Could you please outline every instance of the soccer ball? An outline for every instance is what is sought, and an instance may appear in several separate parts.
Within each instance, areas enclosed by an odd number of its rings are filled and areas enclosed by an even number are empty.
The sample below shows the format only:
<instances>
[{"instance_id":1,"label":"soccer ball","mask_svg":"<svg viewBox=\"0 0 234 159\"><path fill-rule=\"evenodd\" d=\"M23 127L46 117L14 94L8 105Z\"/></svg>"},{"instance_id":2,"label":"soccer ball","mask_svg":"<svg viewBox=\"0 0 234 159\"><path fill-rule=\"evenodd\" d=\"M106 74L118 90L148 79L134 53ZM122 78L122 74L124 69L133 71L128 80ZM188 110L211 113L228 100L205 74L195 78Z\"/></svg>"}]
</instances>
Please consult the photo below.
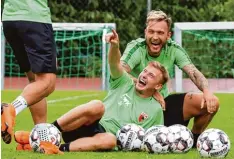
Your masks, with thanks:
<instances>
[{"instance_id":1,"label":"soccer ball","mask_svg":"<svg viewBox=\"0 0 234 159\"><path fill-rule=\"evenodd\" d=\"M143 147L142 149L150 153L166 153L170 151L170 144L167 137L169 132L168 128L164 126L160 125L156 126L153 126L150 128L146 130L145 135L143 141Z\"/></svg>"},{"instance_id":2,"label":"soccer ball","mask_svg":"<svg viewBox=\"0 0 234 159\"><path fill-rule=\"evenodd\" d=\"M208 129L201 134L198 139L197 144L197 149L199 153L202 157L208 157L221 158L225 157L228 153L230 149L230 141L226 133L221 130L212 128L210 129Z\"/></svg>"},{"instance_id":3,"label":"soccer ball","mask_svg":"<svg viewBox=\"0 0 234 159\"><path fill-rule=\"evenodd\" d=\"M117 131L116 135L117 139L117 145L119 150L130 151L140 151L144 135L144 129L142 127L135 124L126 124L128 125L124 125L121 129Z\"/></svg>"},{"instance_id":4,"label":"soccer ball","mask_svg":"<svg viewBox=\"0 0 234 159\"><path fill-rule=\"evenodd\" d=\"M168 128L169 130L168 139L170 143L170 148L172 152L177 153L183 153L187 152L192 148L194 140L192 132L186 127L182 125L178 124L176 124L169 127Z\"/></svg>"},{"instance_id":5,"label":"soccer ball","mask_svg":"<svg viewBox=\"0 0 234 159\"><path fill-rule=\"evenodd\" d=\"M61 134L59 130L52 124L46 123L36 124L35 126L32 130L30 134L29 140L30 144L30 145L34 151L39 152L41 152L40 146L40 142L42 141L46 141L50 142L55 145L58 146L60 145L61 141Z\"/></svg>"}]
</instances>

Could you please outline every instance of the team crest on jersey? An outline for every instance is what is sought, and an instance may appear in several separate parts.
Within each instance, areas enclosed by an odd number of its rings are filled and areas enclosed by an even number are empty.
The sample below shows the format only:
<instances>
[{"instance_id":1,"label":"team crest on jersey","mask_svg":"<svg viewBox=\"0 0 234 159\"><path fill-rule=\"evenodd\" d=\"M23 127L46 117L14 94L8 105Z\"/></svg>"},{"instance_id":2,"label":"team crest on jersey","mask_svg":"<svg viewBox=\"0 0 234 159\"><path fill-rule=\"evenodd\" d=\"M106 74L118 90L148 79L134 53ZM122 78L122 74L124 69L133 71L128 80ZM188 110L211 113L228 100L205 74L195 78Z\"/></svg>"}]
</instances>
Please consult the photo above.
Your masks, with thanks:
<instances>
[{"instance_id":1,"label":"team crest on jersey","mask_svg":"<svg viewBox=\"0 0 234 159\"><path fill-rule=\"evenodd\" d=\"M132 106L131 99L127 94L123 94L120 98L120 101L118 103L119 106L124 106L129 107L131 104Z\"/></svg>"},{"instance_id":2,"label":"team crest on jersey","mask_svg":"<svg viewBox=\"0 0 234 159\"><path fill-rule=\"evenodd\" d=\"M138 120L140 122L142 122L148 118L148 115L144 112L143 112L139 115Z\"/></svg>"}]
</instances>

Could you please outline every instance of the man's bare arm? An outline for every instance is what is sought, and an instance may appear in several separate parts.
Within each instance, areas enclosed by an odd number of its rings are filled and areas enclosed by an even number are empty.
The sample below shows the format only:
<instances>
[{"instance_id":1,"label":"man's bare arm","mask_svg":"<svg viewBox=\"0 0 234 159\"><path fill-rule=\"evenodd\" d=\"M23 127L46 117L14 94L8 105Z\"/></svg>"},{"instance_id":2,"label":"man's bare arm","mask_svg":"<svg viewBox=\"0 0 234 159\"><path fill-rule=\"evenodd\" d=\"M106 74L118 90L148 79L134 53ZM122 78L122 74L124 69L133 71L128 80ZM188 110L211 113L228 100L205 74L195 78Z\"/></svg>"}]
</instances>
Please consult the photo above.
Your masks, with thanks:
<instances>
[{"instance_id":1,"label":"man's bare arm","mask_svg":"<svg viewBox=\"0 0 234 159\"><path fill-rule=\"evenodd\" d=\"M187 73L187 74L197 87L202 91L206 90L207 88L208 90L208 82L206 78L204 76L193 64L188 64L190 65L187 65L183 67L183 71Z\"/></svg>"},{"instance_id":2,"label":"man's bare arm","mask_svg":"<svg viewBox=\"0 0 234 159\"><path fill-rule=\"evenodd\" d=\"M121 61L121 64L124 69L129 75L133 80L136 84L137 80L138 79L134 77L130 74L131 70L131 69L128 64L127 64L123 61Z\"/></svg>"},{"instance_id":3,"label":"man's bare arm","mask_svg":"<svg viewBox=\"0 0 234 159\"><path fill-rule=\"evenodd\" d=\"M121 55L119 48L119 40L117 32L114 30L113 29L111 34L107 34L105 38L108 43L110 43L110 47L108 57L108 61L110 69L110 73L112 78L115 79L119 77L123 74L124 69L122 67L120 63L120 59Z\"/></svg>"}]
</instances>

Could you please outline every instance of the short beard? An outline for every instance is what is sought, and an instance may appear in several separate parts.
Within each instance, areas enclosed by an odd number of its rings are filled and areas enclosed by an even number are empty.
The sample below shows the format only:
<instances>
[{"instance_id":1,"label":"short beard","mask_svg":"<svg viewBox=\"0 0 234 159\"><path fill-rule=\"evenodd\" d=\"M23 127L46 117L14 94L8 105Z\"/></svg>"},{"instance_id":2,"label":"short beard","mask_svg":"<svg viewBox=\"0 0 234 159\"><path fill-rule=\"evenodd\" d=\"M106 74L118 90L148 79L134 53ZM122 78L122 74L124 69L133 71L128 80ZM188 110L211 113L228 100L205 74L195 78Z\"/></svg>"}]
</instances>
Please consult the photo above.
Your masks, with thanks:
<instances>
[{"instance_id":1,"label":"short beard","mask_svg":"<svg viewBox=\"0 0 234 159\"><path fill-rule=\"evenodd\" d=\"M160 56L160 54L162 47L160 50L157 54L153 53L150 52L150 49L147 45L147 48L148 52L151 57L156 57Z\"/></svg>"}]
</instances>

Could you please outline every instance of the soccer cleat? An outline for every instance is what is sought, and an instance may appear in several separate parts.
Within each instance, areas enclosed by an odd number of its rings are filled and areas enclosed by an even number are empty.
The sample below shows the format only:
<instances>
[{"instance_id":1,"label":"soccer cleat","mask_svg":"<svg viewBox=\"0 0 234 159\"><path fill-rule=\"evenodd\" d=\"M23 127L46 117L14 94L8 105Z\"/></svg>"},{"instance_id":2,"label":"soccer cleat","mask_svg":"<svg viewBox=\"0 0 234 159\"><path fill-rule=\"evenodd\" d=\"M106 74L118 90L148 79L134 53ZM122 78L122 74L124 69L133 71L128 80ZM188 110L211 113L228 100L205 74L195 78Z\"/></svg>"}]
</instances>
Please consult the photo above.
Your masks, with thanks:
<instances>
[{"instance_id":1,"label":"soccer cleat","mask_svg":"<svg viewBox=\"0 0 234 159\"><path fill-rule=\"evenodd\" d=\"M65 154L61 151L60 151L58 146L52 144L52 143L45 141L41 141L40 144L40 152L46 154Z\"/></svg>"},{"instance_id":2,"label":"soccer cleat","mask_svg":"<svg viewBox=\"0 0 234 159\"><path fill-rule=\"evenodd\" d=\"M32 149L30 145L31 144L22 144L18 143L16 149L18 151L32 151Z\"/></svg>"},{"instance_id":3,"label":"soccer cleat","mask_svg":"<svg viewBox=\"0 0 234 159\"><path fill-rule=\"evenodd\" d=\"M14 106L11 104L2 103L1 106L1 136L4 142L7 144L11 143L11 142L13 135L13 129L15 124L15 120L16 114Z\"/></svg>"},{"instance_id":4,"label":"soccer cleat","mask_svg":"<svg viewBox=\"0 0 234 159\"><path fill-rule=\"evenodd\" d=\"M23 144L19 144L19 142L16 147L16 150L18 151L25 150L23 148Z\"/></svg>"},{"instance_id":5,"label":"soccer cleat","mask_svg":"<svg viewBox=\"0 0 234 159\"><path fill-rule=\"evenodd\" d=\"M30 132L28 131L16 131L14 134L15 141L20 144L29 144L29 140Z\"/></svg>"}]
</instances>

